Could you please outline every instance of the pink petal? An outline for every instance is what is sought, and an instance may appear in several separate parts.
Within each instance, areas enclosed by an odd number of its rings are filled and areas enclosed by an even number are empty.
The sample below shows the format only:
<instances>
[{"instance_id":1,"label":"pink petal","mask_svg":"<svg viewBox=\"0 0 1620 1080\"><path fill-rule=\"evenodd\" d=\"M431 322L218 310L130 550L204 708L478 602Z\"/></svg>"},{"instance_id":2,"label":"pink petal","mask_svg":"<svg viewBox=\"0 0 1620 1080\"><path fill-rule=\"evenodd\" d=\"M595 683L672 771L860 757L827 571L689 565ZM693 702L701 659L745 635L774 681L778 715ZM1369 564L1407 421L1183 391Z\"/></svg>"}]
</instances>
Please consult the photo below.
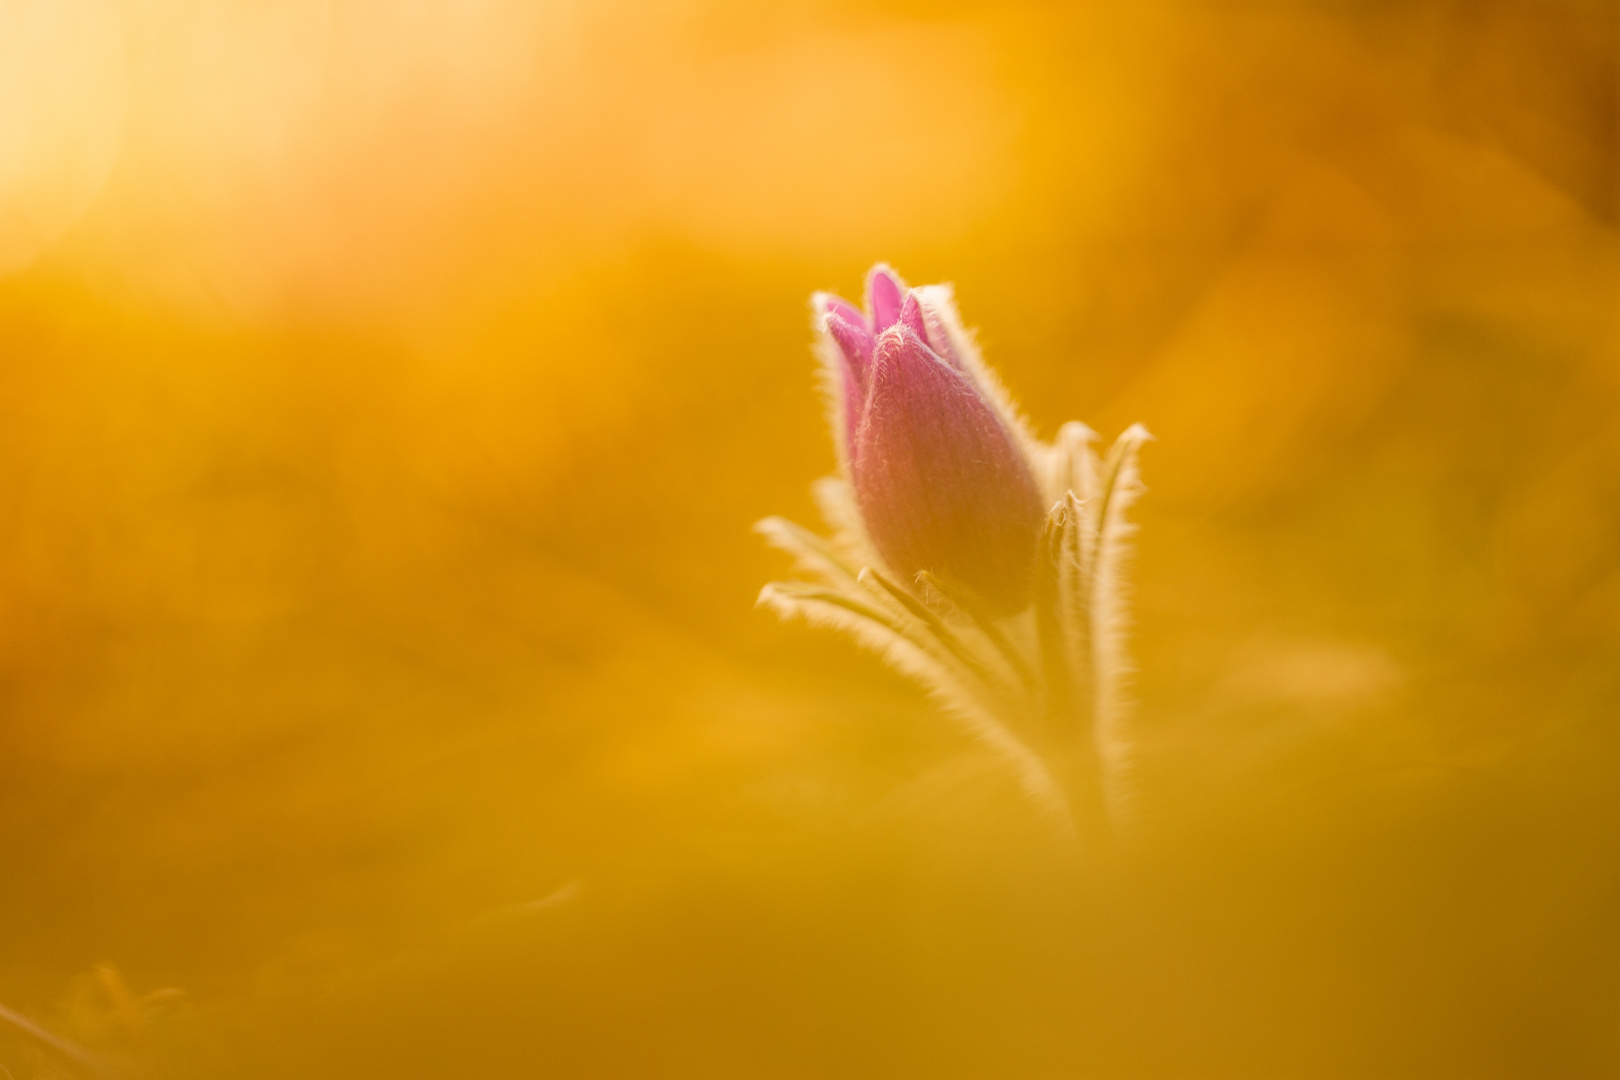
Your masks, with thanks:
<instances>
[{"instance_id":1,"label":"pink petal","mask_svg":"<svg viewBox=\"0 0 1620 1080\"><path fill-rule=\"evenodd\" d=\"M913 291L908 290L905 294L897 322L909 329L919 337L923 342L932 346L917 297Z\"/></svg>"},{"instance_id":2,"label":"pink petal","mask_svg":"<svg viewBox=\"0 0 1620 1080\"><path fill-rule=\"evenodd\" d=\"M878 264L869 272L867 282L867 304L872 316L872 325L874 332L879 333L894 325L899 316L903 297L906 291L904 284L890 268L883 264Z\"/></svg>"},{"instance_id":3,"label":"pink petal","mask_svg":"<svg viewBox=\"0 0 1620 1080\"><path fill-rule=\"evenodd\" d=\"M860 385L864 386L867 372L870 367L875 343L874 337L866 328L863 322L851 321L837 311L826 316L824 325L828 334L838 346L845 359L855 374Z\"/></svg>"},{"instance_id":4,"label":"pink petal","mask_svg":"<svg viewBox=\"0 0 1620 1080\"><path fill-rule=\"evenodd\" d=\"M819 293L814 298L818 311L825 315L837 315L850 324L870 330L870 322L867 317L858 307L838 296L828 293Z\"/></svg>"},{"instance_id":5,"label":"pink petal","mask_svg":"<svg viewBox=\"0 0 1620 1080\"><path fill-rule=\"evenodd\" d=\"M923 336L931 348L954 367L963 370L963 363L949 332L945 317L939 309L937 296L925 300L919 296L919 306L921 310L921 318L926 328L926 332ZM917 290L913 290L911 295L920 295Z\"/></svg>"},{"instance_id":6,"label":"pink petal","mask_svg":"<svg viewBox=\"0 0 1620 1080\"><path fill-rule=\"evenodd\" d=\"M890 569L908 579L924 569L978 597L992 612L1011 613L1027 604L1042 509L1031 472L1015 440L969 379L941 359L910 327L903 324L879 336L850 459L857 499L870 536Z\"/></svg>"},{"instance_id":7,"label":"pink petal","mask_svg":"<svg viewBox=\"0 0 1620 1080\"><path fill-rule=\"evenodd\" d=\"M874 339L862 323L852 323L835 312L826 317L824 325L827 333L838 347L841 361L839 373L840 393L842 398L847 449L853 450L852 439L866 395L874 345Z\"/></svg>"}]
</instances>

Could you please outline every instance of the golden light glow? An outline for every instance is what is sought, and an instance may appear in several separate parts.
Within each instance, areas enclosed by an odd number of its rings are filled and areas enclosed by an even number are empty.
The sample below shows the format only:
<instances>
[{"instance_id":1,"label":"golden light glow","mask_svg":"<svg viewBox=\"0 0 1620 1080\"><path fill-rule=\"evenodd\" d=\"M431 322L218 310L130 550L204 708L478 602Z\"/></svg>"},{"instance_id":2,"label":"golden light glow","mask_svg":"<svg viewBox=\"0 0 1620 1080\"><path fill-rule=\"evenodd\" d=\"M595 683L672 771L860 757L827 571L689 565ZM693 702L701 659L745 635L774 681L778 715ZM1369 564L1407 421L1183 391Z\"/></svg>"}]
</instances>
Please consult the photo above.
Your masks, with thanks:
<instances>
[{"instance_id":1,"label":"golden light glow","mask_svg":"<svg viewBox=\"0 0 1620 1080\"><path fill-rule=\"evenodd\" d=\"M870 1077L1606 1075L1619 1069L1620 741L1620 156L1615 16L1601 3L1079 3L880 0L0 0L0 927L0 1005L115 1067L135 1062L155 1077ZM1135 570L1134 821L1114 855L1078 854L1044 830L1003 768L941 720L913 688L846 644L753 610L759 587L787 569L749 530L765 514L815 521L808 484L835 467L809 353L809 293L853 293L878 259L917 282L952 281L966 322L1041 436L1078 417L1110 439L1135 420L1151 428ZM0 1063L18 1080L86 1069L1 1014Z\"/></svg>"}]
</instances>

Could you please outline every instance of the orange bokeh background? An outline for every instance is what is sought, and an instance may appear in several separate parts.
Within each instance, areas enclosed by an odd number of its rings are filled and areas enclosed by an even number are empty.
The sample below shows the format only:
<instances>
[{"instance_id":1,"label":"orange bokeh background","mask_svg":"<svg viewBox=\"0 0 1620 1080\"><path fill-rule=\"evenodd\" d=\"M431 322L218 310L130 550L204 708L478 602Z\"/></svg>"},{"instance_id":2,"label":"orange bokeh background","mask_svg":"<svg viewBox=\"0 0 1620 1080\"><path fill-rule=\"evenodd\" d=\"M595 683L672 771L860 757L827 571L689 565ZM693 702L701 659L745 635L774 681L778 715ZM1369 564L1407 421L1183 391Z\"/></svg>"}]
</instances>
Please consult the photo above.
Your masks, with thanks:
<instances>
[{"instance_id":1,"label":"orange bokeh background","mask_svg":"<svg viewBox=\"0 0 1620 1080\"><path fill-rule=\"evenodd\" d=\"M102 1055L172 1077L662 1076L869 1077L1604 1075L1620 1069L1620 222L1620 16L1604 2L995 3L905 0L0 0L0 1001ZM748 529L767 513L814 521L808 483L833 467L807 346L810 291L853 293L879 258L917 283L950 280L990 359L1043 435L1073 417L1111 437L1134 420L1152 429L1136 579L1138 814L1117 857L1079 858L1049 837L1007 778L900 679L843 641L752 610L758 586L788 569ZM0 1029L0 1062L18 1079L72 1074L21 1032Z\"/></svg>"}]
</instances>

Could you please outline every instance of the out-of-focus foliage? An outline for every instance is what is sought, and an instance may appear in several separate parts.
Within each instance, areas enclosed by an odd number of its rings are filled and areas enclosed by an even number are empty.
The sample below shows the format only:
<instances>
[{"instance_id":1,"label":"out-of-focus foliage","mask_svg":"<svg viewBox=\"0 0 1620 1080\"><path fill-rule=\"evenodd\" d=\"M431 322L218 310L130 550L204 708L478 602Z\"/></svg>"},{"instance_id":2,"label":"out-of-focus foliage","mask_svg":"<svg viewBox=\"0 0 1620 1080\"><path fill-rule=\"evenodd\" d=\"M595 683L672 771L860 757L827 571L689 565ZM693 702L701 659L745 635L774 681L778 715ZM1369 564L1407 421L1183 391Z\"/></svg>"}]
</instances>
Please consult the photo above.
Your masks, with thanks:
<instances>
[{"instance_id":1,"label":"out-of-focus foliage","mask_svg":"<svg viewBox=\"0 0 1620 1080\"><path fill-rule=\"evenodd\" d=\"M0 0L0 1001L113 1060L141 1059L170 1077L1601 1075L1620 1069L1620 289L1620 14L1597 0L1365 3L526 0ZM1043 434L1078 416L1109 438L1136 419L1153 429L1137 571L1138 821L1116 864L1080 864L1048 841L1005 774L938 726L912 689L848 646L751 610L758 584L785 569L748 530L765 513L811 518L807 483L833 466L813 386L805 296L816 287L850 292L879 257L919 280L954 280L984 349ZM7 1029L0 1060L19 1080L62 1068Z\"/></svg>"}]
</instances>

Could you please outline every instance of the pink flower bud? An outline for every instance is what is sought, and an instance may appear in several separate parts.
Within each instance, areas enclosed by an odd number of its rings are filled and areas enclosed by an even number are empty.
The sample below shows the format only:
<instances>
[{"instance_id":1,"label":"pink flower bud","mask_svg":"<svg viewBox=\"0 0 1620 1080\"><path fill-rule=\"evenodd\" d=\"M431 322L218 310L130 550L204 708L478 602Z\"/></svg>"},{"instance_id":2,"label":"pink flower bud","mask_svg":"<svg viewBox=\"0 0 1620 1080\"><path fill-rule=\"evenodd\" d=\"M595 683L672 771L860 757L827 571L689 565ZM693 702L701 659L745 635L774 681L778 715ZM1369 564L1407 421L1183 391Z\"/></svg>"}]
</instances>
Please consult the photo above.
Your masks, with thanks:
<instances>
[{"instance_id":1,"label":"pink flower bud","mask_svg":"<svg viewBox=\"0 0 1620 1080\"><path fill-rule=\"evenodd\" d=\"M1032 472L1012 432L969 371L964 370L938 319L929 319L917 296L881 265L868 277L869 318L835 297L817 297L827 334L838 347L847 457L856 499L869 535L888 568L908 579L925 570L965 591L997 615L1017 611L1029 601L1034 553L1043 515Z\"/></svg>"}]
</instances>

